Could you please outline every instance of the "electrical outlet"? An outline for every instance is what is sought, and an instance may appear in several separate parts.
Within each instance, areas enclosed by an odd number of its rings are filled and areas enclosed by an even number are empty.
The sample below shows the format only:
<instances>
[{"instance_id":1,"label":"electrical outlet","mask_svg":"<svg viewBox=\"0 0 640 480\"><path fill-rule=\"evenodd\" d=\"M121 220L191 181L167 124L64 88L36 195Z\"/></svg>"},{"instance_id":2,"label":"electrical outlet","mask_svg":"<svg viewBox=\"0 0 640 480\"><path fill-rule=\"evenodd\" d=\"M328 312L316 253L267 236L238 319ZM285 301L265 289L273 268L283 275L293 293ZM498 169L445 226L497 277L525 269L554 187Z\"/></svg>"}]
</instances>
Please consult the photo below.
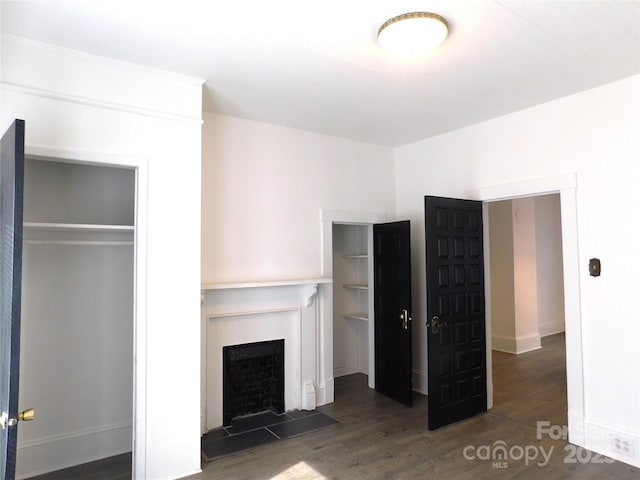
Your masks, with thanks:
<instances>
[{"instance_id":1,"label":"electrical outlet","mask_svg":"<svg viewBox=\"0 0 640 480\"><path fill-rule=\"evenodd\" d=\"M635 444L634 439L618 434L612 434L611 437L611 447L612 451L620 455L625 457L635 459Z\"/></svg>"}]
</instances>

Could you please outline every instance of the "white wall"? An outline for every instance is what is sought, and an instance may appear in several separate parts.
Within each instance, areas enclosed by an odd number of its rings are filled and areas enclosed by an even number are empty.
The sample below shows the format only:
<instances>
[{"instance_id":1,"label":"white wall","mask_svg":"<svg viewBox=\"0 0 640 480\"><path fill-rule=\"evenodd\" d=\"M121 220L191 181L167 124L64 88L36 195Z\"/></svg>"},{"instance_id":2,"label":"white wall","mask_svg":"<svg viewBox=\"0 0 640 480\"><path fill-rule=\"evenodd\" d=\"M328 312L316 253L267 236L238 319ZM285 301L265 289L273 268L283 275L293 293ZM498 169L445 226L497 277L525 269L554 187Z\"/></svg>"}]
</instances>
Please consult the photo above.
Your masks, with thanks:
<instances>
[{"instance_id":1,"label":"white wall","mask_svg":"<svg viewBox=\"0 0 640 480\"><path fill-rule=\"evenodd\" d=\"M488 203L489 221L489 233L492 349L517 354L532 350L540 347L540 337L564 331L564 299L562 241L560 210L560 195L554 194L492 202Z\"/></svg>"},{"instance_id":2,"label":"white wall","mask_svg":"<svg viewBox=\"0 0 640 480\"><path fill-rule=\"evenodd\" d=\"M515 353L521 353L540 348L540 338L538 334L538 293L535 211L534 197L512 199L513 223L514 284L515 306Z\"/></svg>"},{"instance_id":3,"label":"white wall","mask_svg":"<svg viewBox=\"0 0 640 480\"><path fill-rule=\"evenodd\" d=\"M231 117L205 113L203 133L202 198L202 279L204 283L295 278L313 278L321 276L321 209L372 212L392 212L394 208L394 170L392 149L329 136Z\"/></svg>"},{"instance_id":4,"label":"white wall","mask_svg":"<svg viewBox=\"0 0 640 480\"><path fill-rule=\"evenodd\" d=\"M560 205L560 196L556 194L535 197L536 248L538 305L538 331L541 337L561 332L565 330L562 240Z\"/></svg>"},{"instance_id":5,"label":"white wall","mask_svg":"<svg viewBox=\"0 0 640 480\"><path fill-rule=\"evenodd\" d=\"M15 117L26 120L26 142L28 146L83 159L128 159L141 166L139 205L146 204L146 218L138 218L138 245L141 258L137 265L138 280L136 296L137 322L136 338L138 350L136 361L138 380L136 387L136 465L138 478L162 479L175 478L200 470L200 333L200 225L201 81L12 37L6 35L2 40L2 108L0 126L4 130ZM144 276L146 284L138 282Z\"/></svg>"},{"instance_id":6,"label":"white wall","mask_svg":"<svg viewBox=\"0 0 640 480\"><path fill-rule=\"evenodd\" d=\"M392 149L345 139L231 117L204 113L202 179L202 283L217 283L331 277L331 223L327 218L345 219L365 223L378 219L384 220L394 209L394 166ZM318 406L333 401L333 340L332 285L319 287L318 300L317 349L321 352L315 386Z\"/></svg>"},{"instance_id":7,"label":"white wall","mask_svg":"<svg viewBox=\"0 0 640 480\"><path fill-rule=\"evenodd\" d=\"M396 216L411 218L419 225L423 218L423 198L424 194L471 198L477 188L520 182L575 172L578 178L576 191L580 273L579 282L584 370L584 417L588 447L613 455L609 440L609 433L626 433L640 445L640 382L628 369L640 364L640 323L636 320L640 299L636 292L637 281L627 253L630 248L623 242L640 236L640 219L635 211L635 194L640 177L640 75L506 116L399 148L396 152ZM417 228L413 230L414 299L415 336L417 340L414 363L426 372L426 335L424 323L426 307L424 261L424 232ZM588 275L588 260L591 256L602 259L602 276L594 279ZM636 448L636 458L625 460L640 465L640 448Z\"/></svg>"},{"instance_id":8,"label":"white wall","mask_svg":"<svg viewBox=\"0 0 640 480\"><path fill-rule=\"evenodd\" d=\"M491 295L491 318L492 348L503 351L513 351L509 344L513 342L516 336L515 320L514 283L513 279L514 269L512 210L511 200L490 203L488 208L490 233L489 231Z\"/></svg>"}]
</instances>

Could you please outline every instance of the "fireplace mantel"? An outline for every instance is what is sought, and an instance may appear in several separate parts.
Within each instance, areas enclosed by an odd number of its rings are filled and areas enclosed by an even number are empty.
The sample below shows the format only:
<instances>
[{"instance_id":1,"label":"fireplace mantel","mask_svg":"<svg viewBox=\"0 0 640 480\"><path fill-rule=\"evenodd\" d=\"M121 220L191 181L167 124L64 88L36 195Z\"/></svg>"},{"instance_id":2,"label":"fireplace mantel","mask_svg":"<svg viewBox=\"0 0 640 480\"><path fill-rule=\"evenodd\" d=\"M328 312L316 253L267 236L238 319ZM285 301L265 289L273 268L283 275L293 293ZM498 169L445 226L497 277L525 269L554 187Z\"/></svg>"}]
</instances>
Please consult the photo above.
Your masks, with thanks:
<instances>
[{"instance_id":1,"label":"fireplace mantel","mask_svg":"<svg viewBox=\"0 0 640 480\"><path fill-rule=\"evenodd\" d=\"M333 279L323 278L313 278L309 279L294 279L276 280L258 281L236 282L210 283L206 283L202 284L201 288L203 291L212 290L237 289L244 288L255 288L300 285L317 284L331 283Z\"/></svg>"},{"instance_id":2,"label":"fireplace mantel","mask_svg":"<svg viewBox=\"0 0 640 480\"><path fill-rule=\"evenodd\" d=\"M218 283L206 283L201 285L201 305L204 305L206 295L210 292L243 289L259 289L279 287L307 287L308 291L303 306L308 307L311 305L317 293L317 289L320 284L332 283L332 279L324 278L312 278L310 279L293 279L279 280L257 281ZM243 315L265 312L268 310L243 310L231 313L227 312L220 314L212 314L212 316L220 316ZM277 310L283 310L279 308Z\"/></svg>"},{"instance_id":3,"label":"fireplace mantel","mask_svg":"<svg viewBox=\"0 0 640 480\"><path fill-rule=\"evenodd\" d=\"M327 387L326 370L323 354L326 334L317 297L331 294L331 289L321 288L323 284L331 284L333 280L325 278L296 279L218 283L203 283L201 287L203 342L203 431L220 426L222 422L222 363L222 346L283 338L287 352L285 359L285 405L287 409L312 409L333 399L332 376Z\"/></svg>"}]
</instances>

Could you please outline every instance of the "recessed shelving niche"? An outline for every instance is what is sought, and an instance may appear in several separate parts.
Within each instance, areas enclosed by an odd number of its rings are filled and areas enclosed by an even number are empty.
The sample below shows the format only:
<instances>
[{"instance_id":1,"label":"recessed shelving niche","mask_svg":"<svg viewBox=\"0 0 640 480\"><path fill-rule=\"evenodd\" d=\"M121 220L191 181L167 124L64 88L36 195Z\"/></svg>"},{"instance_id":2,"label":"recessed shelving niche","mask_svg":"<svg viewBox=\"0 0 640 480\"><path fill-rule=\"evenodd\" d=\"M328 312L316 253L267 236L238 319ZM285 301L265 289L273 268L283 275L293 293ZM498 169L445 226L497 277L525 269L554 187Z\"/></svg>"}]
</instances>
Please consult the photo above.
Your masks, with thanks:
<instances>
[{"instance_id":1,"label":"recessed shelving niche","mask_svg":"<svg viewBox=\"0 0 640 480\"><path fill-rule=\"evenodd\" d=\"M369 291L368 278L369 260L368 229L367 225L345 224L333 224L333 231L334 321L334 376L340 376L358 372L369 374L368 344L369 340Z\"/></svg>"}]
</instances>

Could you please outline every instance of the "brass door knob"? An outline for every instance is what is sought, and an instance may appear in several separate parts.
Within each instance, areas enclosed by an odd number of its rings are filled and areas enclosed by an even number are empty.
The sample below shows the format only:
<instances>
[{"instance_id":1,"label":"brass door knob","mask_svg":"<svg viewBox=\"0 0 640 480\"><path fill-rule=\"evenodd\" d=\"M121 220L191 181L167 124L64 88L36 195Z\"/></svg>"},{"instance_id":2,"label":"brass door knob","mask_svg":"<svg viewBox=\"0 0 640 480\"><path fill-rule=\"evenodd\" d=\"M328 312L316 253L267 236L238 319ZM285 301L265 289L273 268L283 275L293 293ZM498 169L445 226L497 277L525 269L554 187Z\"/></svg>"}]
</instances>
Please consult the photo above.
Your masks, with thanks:
<instances>
[{"instance_id":1,"label":"brass door knob","mask_svg":"<svg viewBox=\"0 0 640 480\"><path fill-rule=\"evenodd\" d=\"M31 421L35 419L35 410L34 408L30 408L23 411L18 414L18 420L21 421Z\"/></svg>"},{"instance_id":2,"label":"brass door knob","mask_svg":"<svg viewBox=\"0 0 640 480\"><path fill-rule=\"evenodd\" d=\"M9 418L8 412L3 412L0 416L0 429L4 430L8 427L15 427L19 421L31 421L35 419L35 411L32 407L19 413L17 418Z\"/></svg>"}]
</instances>

